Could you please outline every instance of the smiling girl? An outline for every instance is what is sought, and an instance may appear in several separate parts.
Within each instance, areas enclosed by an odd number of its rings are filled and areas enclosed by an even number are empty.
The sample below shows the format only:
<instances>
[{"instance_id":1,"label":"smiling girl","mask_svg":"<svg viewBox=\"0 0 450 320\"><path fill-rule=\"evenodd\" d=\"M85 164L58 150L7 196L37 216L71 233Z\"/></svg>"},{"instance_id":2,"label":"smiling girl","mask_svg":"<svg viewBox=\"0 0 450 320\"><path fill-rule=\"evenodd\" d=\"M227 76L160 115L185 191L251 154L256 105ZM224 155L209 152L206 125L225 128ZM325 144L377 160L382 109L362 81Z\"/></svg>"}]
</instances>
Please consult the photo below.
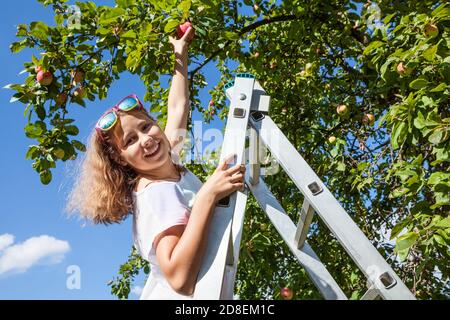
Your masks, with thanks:
<instances>
[{"instance_id":1,"label":"smiling girl","mask_svg":"<svg viewBox=\"0 0 450 320\"><path fill-rule=\"evenodd\" d=\"M69 197L67 206L68 212L79 212L81 216L96 223L108 224L121 222L131 214L133 218L133 232L134 244L143 258L150 263L151 271L140 299L191 299L193 295L198 274L206 247L207 233L212 214L218 201L243 187L244 166L238 165L227 167L233 156L222 162L204 184L189 170L175 161L179 156L184 137L178 139L180 132L186 132L187 120L189 109L189 95L187 79L187 65L188 47L194 36L194 30L190 27L180 39L170 38L176 58L175 67L168 99L168 118L164 131L146 110L135 94L127 96L103 114L98 121L90 137L80 174Z\"/></svg>"}]
</instances>

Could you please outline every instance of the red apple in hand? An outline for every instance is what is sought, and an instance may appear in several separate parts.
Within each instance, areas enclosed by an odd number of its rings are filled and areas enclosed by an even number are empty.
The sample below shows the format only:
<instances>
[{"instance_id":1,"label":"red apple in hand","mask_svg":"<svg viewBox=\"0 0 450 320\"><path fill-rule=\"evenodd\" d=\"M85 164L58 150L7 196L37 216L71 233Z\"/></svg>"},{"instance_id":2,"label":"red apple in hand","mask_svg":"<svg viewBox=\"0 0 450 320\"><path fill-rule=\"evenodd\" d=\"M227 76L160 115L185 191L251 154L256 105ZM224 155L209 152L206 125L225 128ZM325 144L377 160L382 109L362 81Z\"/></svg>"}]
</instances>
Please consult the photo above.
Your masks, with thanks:
<instances>
[{"instance_id":1,"label":"red apple in hand","mask_svg":"<svg viewBox=\"0 0 450 320\"><path fill-rule=\"evenodd\" d=\"M177 30L177 34L178 38L182 38L183 36L186 32L188 28L192 27L192 24L188 21L178 26L176 32Z\"/></svg>"},{"instance_id":2,"label":"red apple in hand","mask_svg":"<svg viewBox=\"0 0 450 320\"><path fill-rule=\"evenodd\" d=\"M293 290L287 287L283 287L282 289L281 287L280 293L281 297L286 300L291 300L293 297Z\"/></svg>"},{"instance_id":3,"label":"red apple in hand","mask_svg":"<svg viewBox=\"0 0 450 320\"><path fill-rule=\"evenodd\" d=\"M51 84L53 80L53 76L51 72L49 71L45 71L41 70L37 73L36 80L42 85L47 86Z\"/></svg>"}]
</instances>

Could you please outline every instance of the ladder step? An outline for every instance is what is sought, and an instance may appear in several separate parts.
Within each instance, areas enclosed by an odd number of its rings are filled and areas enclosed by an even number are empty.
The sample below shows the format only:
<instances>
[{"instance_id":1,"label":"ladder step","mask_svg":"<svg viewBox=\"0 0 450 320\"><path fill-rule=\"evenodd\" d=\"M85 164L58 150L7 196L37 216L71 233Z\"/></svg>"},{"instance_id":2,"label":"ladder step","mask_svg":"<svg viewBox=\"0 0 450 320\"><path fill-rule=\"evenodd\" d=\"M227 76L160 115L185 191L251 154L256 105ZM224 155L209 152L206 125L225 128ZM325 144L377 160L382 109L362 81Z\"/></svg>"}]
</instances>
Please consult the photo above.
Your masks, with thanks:
<instances>
[{"instance_id":1,"label":"ladder step","mask_svg":"<svg viewBox=\"0 0 450 320\"><path fill-rule=\"evenodd\" d=\"M298 221L297 228L294 240L296 245L298 249L302 248L306 240L308 234L309 228L313 218L314 214L314 209L306 199L305 199L302 206L299 219Z\"/></svg>"},{"instance_id":2,"label":"ladder step","mask_svg":"<svg viewBox=\"0 0 450 320\"><path fill-rule=\"evenodd\" d=\"M361 298L361 300L374 300L380 297L380 292L376 287L372 286L367 290L367 291Z\"/></svg>"}]
</instances>

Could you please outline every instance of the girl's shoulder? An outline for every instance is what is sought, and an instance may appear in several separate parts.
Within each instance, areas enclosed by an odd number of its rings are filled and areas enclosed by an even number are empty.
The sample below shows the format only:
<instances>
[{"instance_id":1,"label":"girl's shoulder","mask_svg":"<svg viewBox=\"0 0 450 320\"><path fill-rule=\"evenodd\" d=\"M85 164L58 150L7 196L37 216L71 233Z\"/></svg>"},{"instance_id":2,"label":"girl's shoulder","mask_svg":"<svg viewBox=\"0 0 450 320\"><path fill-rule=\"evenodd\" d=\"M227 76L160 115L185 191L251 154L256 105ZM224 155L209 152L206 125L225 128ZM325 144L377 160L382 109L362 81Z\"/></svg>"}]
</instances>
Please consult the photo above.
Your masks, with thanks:
<instances>
[{"instance_id":1,"label":"girl's shoulder","mask_svg":"<svg viewBox=\"0 0 450 320\"><path fill-rule=\"evenodd\" d=\"M140 177L133 191L136 193L140 193L141 191L145 189L149 186L157 184L162 182L162 183L166 182L170 183L174 183L176 184L180 182L188 172L188 169L184 172L180 173L180 178L178 181L172 180L152 180L145 177Z\"/></svg>"}]
</instances>

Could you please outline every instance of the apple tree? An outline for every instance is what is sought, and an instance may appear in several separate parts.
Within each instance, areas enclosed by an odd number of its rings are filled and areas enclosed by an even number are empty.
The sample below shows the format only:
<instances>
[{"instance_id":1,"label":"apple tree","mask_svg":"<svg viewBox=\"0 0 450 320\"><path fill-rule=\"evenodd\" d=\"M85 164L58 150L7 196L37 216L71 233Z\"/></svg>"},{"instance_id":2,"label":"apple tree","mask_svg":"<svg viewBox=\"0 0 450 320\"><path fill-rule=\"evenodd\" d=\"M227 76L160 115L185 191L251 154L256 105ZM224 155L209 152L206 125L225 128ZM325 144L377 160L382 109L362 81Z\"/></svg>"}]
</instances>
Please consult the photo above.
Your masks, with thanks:
<instances>
[{"instance_id":1,"label":"apple tree","mask_svg":"<svg viewBox=\"0 0 450 320\"><path fill-rule=\"evenodd\" d=\"M168 38L179 24L189 19L196 28L196 38L190 49L190 81L192 105L209 121L213 114L225 119L227 110L223 87L238 72L252 72L272 98L270 115L292 143L321 178L374 245L419 299L448 299L450 208L450 6L445 2L434 0L412 1L355 1L191 0L116 0L114 6L98 6L92 1L74 3L79 10L75 16L66 0L38 0L54 10L54 24L48 25L39 21L18 25L16 42L11 44L12 53L31 47L41 53L23 64L28 75L24 83L8 85L15 92L12 99L24 104L28 123L24 129L26 136L35 141L26 152L42 182L48 185L57 162L75 159L86 147L76 139L78 132L76 120L71 118L68 106L105 98L112 83L126 71L137 75L147 88L144 100L149 102L165 122L168 90L161 85L160 76L170 74L173 67L173 57ZM235 292L243 299L288 298L316 299L321 297L254 199L250 197L247 207ZM366 279L316 214L308 240L349 298L359 299L366 290ZM282 171L265 179L293 221L298 219L303 198L287 175ZM149 266L133 250L127 260L120 268L118 276L110 282L112 292L120 298L127 298L135 276L141 272L149 273ZM199 101L199 91L209 85L204 66L218 68L222 79L210 89L213 103ZM188 168L205 180L213 168L189 162Z\"/></svg>"}]
</instances>

